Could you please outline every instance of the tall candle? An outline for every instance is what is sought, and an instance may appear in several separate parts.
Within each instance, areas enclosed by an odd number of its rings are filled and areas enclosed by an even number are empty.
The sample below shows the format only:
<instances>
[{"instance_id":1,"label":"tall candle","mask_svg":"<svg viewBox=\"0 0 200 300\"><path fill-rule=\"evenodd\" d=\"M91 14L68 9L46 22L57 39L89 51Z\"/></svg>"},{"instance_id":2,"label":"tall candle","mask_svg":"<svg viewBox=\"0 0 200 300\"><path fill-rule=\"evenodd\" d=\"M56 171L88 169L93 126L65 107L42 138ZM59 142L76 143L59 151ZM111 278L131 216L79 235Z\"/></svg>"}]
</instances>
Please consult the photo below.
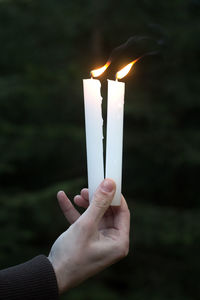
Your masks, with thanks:
<instances>
[{"instance_id":1,"label":"tall candle","mask_svg":"<svg viewBox=\"0 0 200 300\"><path fill-rule=\"evenodd\" d=\"M101 87L100 81L96 79L84 79L83 82L84 99L85 117L86 140L87 158L88 185L89 191L89 201L91 202L93 195L99 184L103 181L104 177L103 149L103 130L102 107L102 99L100 91Z\"/></svg>"},{"instance_id":2,"label":"tall candle","mask_svg":"<svg viewBox=\"0 0 200 300\"><path fill-rule=\"evenodd\" d=\"M123 132L123 127L124 105L125 83L111 80L108 80L108 91L107 114L107 126L106 149L106 177L111 178L115 181L116 185L116 192L113 200L111 205L115 206L120 205L121 201L121 192L122 170L122 166Z\"/></svg>"}]
</instances>

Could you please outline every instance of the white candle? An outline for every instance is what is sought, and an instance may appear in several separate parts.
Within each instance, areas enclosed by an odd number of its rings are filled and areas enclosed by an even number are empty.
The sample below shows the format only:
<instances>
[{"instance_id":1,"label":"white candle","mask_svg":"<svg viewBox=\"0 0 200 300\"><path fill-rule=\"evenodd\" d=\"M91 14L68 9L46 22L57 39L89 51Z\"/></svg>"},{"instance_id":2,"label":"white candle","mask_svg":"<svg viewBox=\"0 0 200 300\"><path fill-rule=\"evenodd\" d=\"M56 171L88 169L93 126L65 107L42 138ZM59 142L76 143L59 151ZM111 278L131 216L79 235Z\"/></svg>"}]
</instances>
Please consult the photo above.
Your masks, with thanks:
<instances>
[{"instance_id":1,"label":"white candle","mask_svg":"<svg viewBox=\"0 0 200 300\"><path fill-rule=\"evenodd\" d=\"M108 80L108 91L107 114L107 122L106 145L106 178L110 178L114 180L116 184L116 192L113 200L111 205L115 206L120 205L121 201L121 192L122 170L122 160L123 138L123 125L124 105L125 83L111 80Z\"/></svg>"},{"instance_id":2,"label":"white candle","mask_svg":"<svg viewBox=\"0 0 200 300\"><path fill-rule=\"evenodd\" d=\"M83 82L84 98L85 118L86 138L87 160L88 183L89 193L89 199L91 203L93 195L95 191L104 178L103 148L103 130L102 107L102 99L100 91L101 87L100 81L96 79L84 79Z\"/></svg>"}]
</instances>

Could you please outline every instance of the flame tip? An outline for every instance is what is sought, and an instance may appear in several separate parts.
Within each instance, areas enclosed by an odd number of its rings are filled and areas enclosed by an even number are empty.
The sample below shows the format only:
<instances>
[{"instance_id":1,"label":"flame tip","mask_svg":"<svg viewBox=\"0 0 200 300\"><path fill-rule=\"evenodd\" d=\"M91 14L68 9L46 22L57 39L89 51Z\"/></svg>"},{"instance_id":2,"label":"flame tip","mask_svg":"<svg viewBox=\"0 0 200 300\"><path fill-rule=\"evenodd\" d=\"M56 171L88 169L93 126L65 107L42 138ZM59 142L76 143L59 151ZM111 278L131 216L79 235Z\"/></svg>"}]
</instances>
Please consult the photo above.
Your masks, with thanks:
<instances>
[{"instance_id":1,"label":"flame tip","mask_svg":"<svg viewBox=\"0 0 200 300\"><path fill-rule=\"evenodd\" d=\"M127 75L131 69L134 64L140 59L140 57L136 59L131 62L124 67L116 73L116 80L121 79Z\"/></svg>"},{"instance_id":2,"label":"flame tip","mask_svg":"<svg viewBox=\"0 0 200 300\"><path fill-rule=\"evenodd\" d=\"M92 77L92 78L97 77L98 77L103 74L103 72L107 69L110 64L109 60L108 62L101 67L97 69L92 70L90 73Z\"/></svg>"}]
</instances>

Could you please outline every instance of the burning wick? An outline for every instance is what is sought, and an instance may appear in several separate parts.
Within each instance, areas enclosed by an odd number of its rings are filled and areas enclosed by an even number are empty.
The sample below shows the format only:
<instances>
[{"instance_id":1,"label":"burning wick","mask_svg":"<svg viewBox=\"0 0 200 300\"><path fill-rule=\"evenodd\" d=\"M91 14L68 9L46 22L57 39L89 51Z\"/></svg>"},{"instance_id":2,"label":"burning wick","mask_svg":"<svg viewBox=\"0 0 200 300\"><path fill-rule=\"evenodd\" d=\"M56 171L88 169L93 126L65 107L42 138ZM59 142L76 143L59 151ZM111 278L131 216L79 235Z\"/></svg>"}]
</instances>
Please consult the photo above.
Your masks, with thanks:
<instances>
[{"instance_id":1,"label":"burning wick","mask_svg":"<svg viewBox=\"0 0 200 300\"><path fill-rule=\"evenodd\" d=\"M97 69L91 71L90 73L92 78L97 77L98 77L103 74L104 71L109 67L110 63L111 62L107 62L105 65Z\"/></svg>"},{"instance_id":2,"label":"burning wick","mask_svg":"<svg viewBox=\"0 0 200 300\"><path fill-rule=\"evenodd\" d=\"M130 63L123 68L119 71L116 73L116 79L118 82L118 79L122 79L124 77L128 74L132 67L140 58L139 58L135 60Z\"/></svg>"}]
</instances>

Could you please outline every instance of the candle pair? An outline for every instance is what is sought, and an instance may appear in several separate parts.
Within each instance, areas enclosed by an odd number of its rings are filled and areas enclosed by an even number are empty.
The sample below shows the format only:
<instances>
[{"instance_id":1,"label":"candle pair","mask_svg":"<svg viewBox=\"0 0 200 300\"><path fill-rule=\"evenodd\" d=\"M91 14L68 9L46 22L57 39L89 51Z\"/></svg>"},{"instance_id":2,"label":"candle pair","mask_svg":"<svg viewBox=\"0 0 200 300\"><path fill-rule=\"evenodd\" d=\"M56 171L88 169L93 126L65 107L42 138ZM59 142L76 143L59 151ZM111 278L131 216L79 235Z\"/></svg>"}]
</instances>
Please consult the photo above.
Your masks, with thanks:
<instances>
[{"instance_id":1,"label":"candle pair","mask_svg":"<svg viewBox=\"0 0 200 300\"><path fill-rule=\"evenodd\" d=\"M89 200L91 201L94 193L98 186L104 179L103 143L103 129L102 106L102 99L100 91L101 85L100 81L92 78L92 79L83 79L85 116L86 136L87 160L88 181L89 195ZM111 205L120 205L121 195L122 152L123 132L123 118L124 96L125 84L122 82L108 80L108 92L107 115L106 156L106 168L105 172L106 178L112 178L116 184L116 192Z\"/></svg>"},{"instance_id":2,"label":"candle pair","mask_svg":"<svg viewBox=\"0 0 200 300\"><path fill-rule=\"evenodd\" d=\"M95 191L104 178L103 142L103 126L102 109L101 84L99 80L91 78L92 79L84 79L83 83L85 116L86 137L87 159L88 182L89 192L89 200L91 201ZM108 80L107 118L106 143L106 160L105 177L113 179L116 184L116 192L111 205L115 206L120 205L121 201L122 162L123 134L124 97L125 91L125 83L111 80ZM135 60L118 72L116 78L120 79L126 75L137 60ZM94 77L99 76L109 65L108 63L104 66L91 72Z\"/></svg>"}]
</instances>

